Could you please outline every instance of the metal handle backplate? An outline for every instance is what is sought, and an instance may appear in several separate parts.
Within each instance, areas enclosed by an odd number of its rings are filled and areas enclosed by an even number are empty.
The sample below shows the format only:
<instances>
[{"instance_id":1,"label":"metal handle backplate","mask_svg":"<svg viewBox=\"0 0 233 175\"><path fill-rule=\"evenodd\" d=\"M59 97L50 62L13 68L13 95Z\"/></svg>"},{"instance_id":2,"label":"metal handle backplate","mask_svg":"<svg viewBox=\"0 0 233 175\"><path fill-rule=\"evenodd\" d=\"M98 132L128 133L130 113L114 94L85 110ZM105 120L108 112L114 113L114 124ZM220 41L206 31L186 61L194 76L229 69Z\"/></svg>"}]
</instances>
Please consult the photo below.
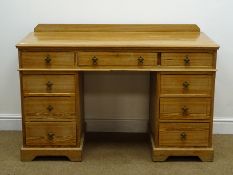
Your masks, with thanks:
<instances>
[{"instance_id":1,"label":"metal handle backplate","mask_svg":"<svg viewBox=\"0 0 233 175\"><path fill-rule=\"evenodd\" d=\"M47 88L47 90L51 90L53 85L54 84L50 81L49 80L46 84Z\"/></svg>"},{"instance_id":2,"label":"metal handle backplate","mask_svg":"<svg viewBox=\"0 0 233 175\"><path fill-rule=\"evenodd\" d=\"M95 55L92 59L92 63L93 65L97 65L98 63L98 59Z\"/></svg>"},{"instance_id":3,"label":"metal handle backplate","mask_svg":"<svg viewBox=\"0 0 233 175\"><path fill-rule=\"evenodd\" d=\"M188 112L189 108L185 106L184 106L180 109L182 109L182 114L183 116L187 116L188 114Z\"/></svg>"},{"instance_id":4,"label":"metal handle backplate","mask_svg":"<svg viewBox=\"0 0 233 175\"><path fill-rule=\"evenodd\" d=\"M187 54L184 59L184 65L186 65L186 66L190 64L190 60Z\"/></svg>"},{"instance_id":5,"label":"metal handle backplate","mask_svg":"<svg viewBox=\"0 0 233 175\"><path fill-rule=\"evenodd\" d=\"M49 105L47 108L47 109L50 113L53 109L53 106Z\"/></svg>"},{"instance_id":6,"label":"metal handle backplate","mask_svg":"<svg viewBox=\"0 0 233 175\"><path fill-rule=\"evenodd\" d=\"M54 136L55 134L51 132L50 131L47 135L49 141L50 139L50 141L54 139Z\"/></svg>"},{"instance_id":7,"label":"metal handle backplate","mask_svg":"<svg viewBox=\"0 0 233 175\"><path fill-rule=\"evenodd\" d=\"M184 81L186 82L182 82L184 83L182 84L184 89L187 89L190 85L191 84L187 81Z\"/></svg>"},{"instance_id":8,"label":"metal handle backplate","mask_svg":"<svg viewBox=\"0 0 233 175\"><path fill-rule=\"evenodd\" d=\"M141 55L138 59L138 64L143 64L144 63L144 59Z\"/></svg>"},{"instance_id":9,"label":"metal handle backplate","mask_svg":"<svg viewBox=\"0 0 233 175\"><path fill-rule=\"evenodd\" d=\"M50 56L48 54L44 60L46 64L50 64L52 60Z\"/></svg>"},{"instance_id":10,"label":"metal handle backplate","mask_svg":"<svg viewBox=\"0 0 233 175\"><path fill-rule=\"evenodd\" d=\"M183 131L180 135L180 139L184 141L185 140L187 139L187 134L184 132Z\"/></svg>"}]
</instances>

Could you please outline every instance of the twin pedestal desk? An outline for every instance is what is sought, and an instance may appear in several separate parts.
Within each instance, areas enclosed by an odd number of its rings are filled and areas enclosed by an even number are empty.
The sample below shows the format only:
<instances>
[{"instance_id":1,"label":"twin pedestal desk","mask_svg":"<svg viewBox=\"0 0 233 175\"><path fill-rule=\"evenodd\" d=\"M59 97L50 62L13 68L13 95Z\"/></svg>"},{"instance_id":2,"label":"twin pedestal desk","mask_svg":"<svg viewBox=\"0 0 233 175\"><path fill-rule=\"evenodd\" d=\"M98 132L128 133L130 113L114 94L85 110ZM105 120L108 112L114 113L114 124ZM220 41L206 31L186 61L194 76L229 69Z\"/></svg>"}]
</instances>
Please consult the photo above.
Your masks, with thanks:
<instances>
[{"instance_id":1,"label":"twin pedestal desk","mask_svg":"<svg viewBox=\"0 0 233 175\"><path fill-rule=\"evenodd\" d=\"M68 25L60 24L40 24L24 39L17 46L19 53L19 67L21 91L23 143L21 150L21 159L25 161L33 160L37 156L66 156L72 161L81 161L85 131L84 118L84 95L83 76L85 71L145 71L150 72L150 105L149 130L151 138L152 156L152 161L164 161L170 156L197 156L203 161L213 161L212 134L215 78L217 49L220 47L202 33L197 25L110 25L74 24Z\"/></svg>"}]
</instances>

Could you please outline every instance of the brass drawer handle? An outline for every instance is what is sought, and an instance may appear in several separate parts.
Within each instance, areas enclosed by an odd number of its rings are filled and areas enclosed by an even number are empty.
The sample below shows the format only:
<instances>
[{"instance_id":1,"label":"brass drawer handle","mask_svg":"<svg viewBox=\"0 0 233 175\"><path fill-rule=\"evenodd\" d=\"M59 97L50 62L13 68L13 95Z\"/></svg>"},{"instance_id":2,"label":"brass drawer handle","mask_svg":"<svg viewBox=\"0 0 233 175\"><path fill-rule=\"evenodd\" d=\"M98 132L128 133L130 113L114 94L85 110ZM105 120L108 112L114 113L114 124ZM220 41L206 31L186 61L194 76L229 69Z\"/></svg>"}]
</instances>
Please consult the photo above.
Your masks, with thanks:
<instances>
[{"instance_id":1,"label":"brass drawer handle","mask_svg":"<svg viewBox=\"0 0 233 175\"><path fill-rule=\"evenodd\" d=\"M144 63L144 59L141 55L138 59L138 64L143 64Z\"/></svg>"},{"instance_id":2,"label":"brass drawer handle","mask_svg":"<svg viewBox=\"0 0 233 175\"><path fill-rule=\"evenodd\" d=\"M92 59L92 63L93 65L97 65L98 61L98 59L95 55Z\"/></svg>"},{"instance_id":3,"label":"brass drawer handle","mask_svg":"<svg viewBox=\"0 0 233 175\"><path fill-rule=\"evenodd\" d=\"M50 112L54 109L53 106L49 105L47 108L48 111Z\"/></svg>"},{"instance_id":4,"label":"brass drawer handle","mask_svg":"<svg viewBox=\"0 0 233 175\"><path fill-rule=\"evenodd\" d=\"M190 64L190 60L187 54L184 59L184 63L186 66Z\"/></svg>"},{"instance_id":5,"label":"brass drawer handle","mask_svg":"<svg viewBox=\"0 0 233 175\"><path fill-rule=\"evenodd\" d=\"M47 135L49 141L50 139L50 141L54 139L54 136L55 134L51 132L50 131Z\"/></svg>"},{"instance_id":6,"label":"brass drawer handle","mask_svg":"<svg viewBox=\"0 0 233 175\"><path fill-rule=\"evenodd\" d=\"M47 90L51 90L53 85L54 84L50 81L49 80L46 84L47 88Z\"/></svg>"},{"instance_id":7,"label":"brass drawer handle","mask_svg":"<svg viewBox=\"0 0 233 175\"><path fill-rule=\"evenodd\" d=\"M181 108L182 110L182 114L183 116L187 116L188 114L188 112L189 108L185 106Z\"/></svg>"},{"instance_id":8,"label":"brass drawer handle","mask_svg":"<svg viewBox=\"0 0 233 175\"><path fill-rule=\"evenodd\" d=\"M187 139L187 134L184 132L183 131L180 135L180 139L183 141Z\"/></svg>"},{"instance_id":9,"label":"brass drawer handle","mask_svg":"<svg viewBox=\"0 0 233 175\"><path fill-rule=\"evenodd\" d=\"M45 59L44 59L46 64L50 64L52 60L48 54Z\"/></svg>"},{"instance_id":10,"label":"brass drawer handle","mask_svg":"<svg viewBox=\"0 0 233 175\"><path fill-rule=\"evenodd\" d=\"M183 82L183 88L186 89L190 86L190 83L188 81L184 81L186 82Z\"/></svg>"}]
</instances>

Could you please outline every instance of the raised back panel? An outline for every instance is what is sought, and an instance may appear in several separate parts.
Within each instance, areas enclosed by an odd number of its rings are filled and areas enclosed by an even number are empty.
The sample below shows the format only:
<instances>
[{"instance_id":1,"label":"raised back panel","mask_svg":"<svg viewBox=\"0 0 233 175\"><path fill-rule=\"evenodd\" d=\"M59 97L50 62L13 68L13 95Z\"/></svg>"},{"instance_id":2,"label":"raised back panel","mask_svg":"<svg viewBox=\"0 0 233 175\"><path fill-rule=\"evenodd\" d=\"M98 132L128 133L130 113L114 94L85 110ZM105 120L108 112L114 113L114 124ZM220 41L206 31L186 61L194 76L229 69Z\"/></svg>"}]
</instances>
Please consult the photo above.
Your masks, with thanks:
<instances>
[{"instance_id":1,"label":"raised back panel","mask_svg":"<svg viewBox=\"0 0 233 175\"><path fill-rule=\"evenodd\" d=\"M34 32L200 32L200 28L197 25L193 24L39 24L34 28Z\"/></svg>"}]
</instances>

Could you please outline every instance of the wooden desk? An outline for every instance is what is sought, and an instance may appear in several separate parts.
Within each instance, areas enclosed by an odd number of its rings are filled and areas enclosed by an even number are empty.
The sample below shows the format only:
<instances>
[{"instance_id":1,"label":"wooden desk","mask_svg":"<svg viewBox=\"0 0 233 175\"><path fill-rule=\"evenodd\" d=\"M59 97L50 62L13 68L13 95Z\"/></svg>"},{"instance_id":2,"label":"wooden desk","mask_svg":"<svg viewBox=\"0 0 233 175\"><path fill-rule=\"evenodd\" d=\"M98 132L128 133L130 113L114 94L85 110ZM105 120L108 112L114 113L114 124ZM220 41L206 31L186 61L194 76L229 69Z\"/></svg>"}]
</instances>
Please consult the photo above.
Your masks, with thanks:
<instances>
[{"instance_id":1,"label":"wooden desk","mask_svg":"<svg viewBox=\"0 0 233 175\"><path fill-rule=\"evenodd\" d=\"M83 87L83 72L88 71L150 71L150 129L152 148L152 160L157 161L164 161L169 156L199 156L202 161L213 161L212 135L214 91L217 49L220 47L211 40L195 25L84 25L39 25L24 39L17 46L19 53L19 67L21 87L22 120L23 136L23 146L21 150L21 160L31 160L38 156L66 156L73 161L81 161L82 155L84 136Z\"/></svg>"}]
</instances>

